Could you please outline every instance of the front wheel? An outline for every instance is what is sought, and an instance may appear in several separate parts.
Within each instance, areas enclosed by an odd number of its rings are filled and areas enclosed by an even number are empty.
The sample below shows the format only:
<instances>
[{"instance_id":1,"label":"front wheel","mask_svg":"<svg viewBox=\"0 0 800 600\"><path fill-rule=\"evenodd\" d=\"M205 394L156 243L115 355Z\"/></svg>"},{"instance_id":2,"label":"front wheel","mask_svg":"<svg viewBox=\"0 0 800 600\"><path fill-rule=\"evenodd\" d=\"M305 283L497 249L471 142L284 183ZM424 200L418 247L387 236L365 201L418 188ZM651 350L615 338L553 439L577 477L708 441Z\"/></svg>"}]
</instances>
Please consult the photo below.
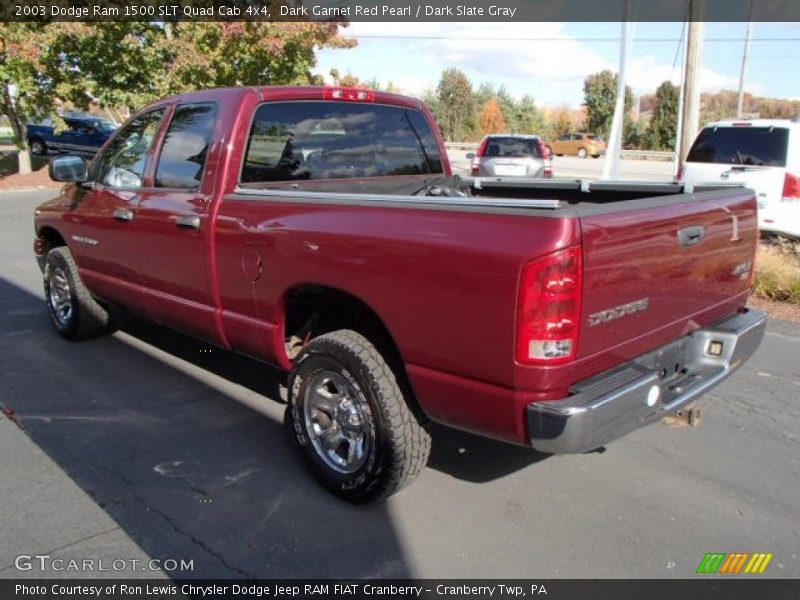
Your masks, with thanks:
<instances>
[{"instance_id":1,"label":"front wheel","mask_svg":"<svg viewBox=\"0 0 800 600\"><path fill-rule=\"evenodd\" d=\"M57 247L50 250L45 257L43 277L45 298L51 320L58 333L67 339L74 340L94 337L110 330L110 317L108 311L95 300L81 281L78 268L68 247Z\"/></svg>"},{"instance_id":2,"label":"front wheel","mask_svg":"<svg viewBox=\"0 0 800 600\"><path fill-rule=\"evenodd\" d=\"M32 154L36 156L45 156L47 153L47 147L44 141L38 138L34 138L29 141L29 148Z\"/></svg>"},{"instance_id":3,"label":"front wheel","mask_svg":"<svg viewBox=\"0 0 800 600\"><path fill-rule=\"evenodd\" d=\"M584 148L579 148L577 155L579 158L583 159L587 157L587 150Z\"/></svg>"},{"instance_id":4,"label":"front wheel","mask_svg":"<svg viewBox=\"0 0 800 600\"><path fill-rule=\"evenodd\" d=\"M332 492L350 502L361 503L380 499L397 491L413 480L425 466L430 452L431 439L427 431L407 405L394 373L373 344L359 333L349 330L341 330L316 337L300 352L289 380L290 416L295 437L317 479Z\"/></svg>"}]
</instances>

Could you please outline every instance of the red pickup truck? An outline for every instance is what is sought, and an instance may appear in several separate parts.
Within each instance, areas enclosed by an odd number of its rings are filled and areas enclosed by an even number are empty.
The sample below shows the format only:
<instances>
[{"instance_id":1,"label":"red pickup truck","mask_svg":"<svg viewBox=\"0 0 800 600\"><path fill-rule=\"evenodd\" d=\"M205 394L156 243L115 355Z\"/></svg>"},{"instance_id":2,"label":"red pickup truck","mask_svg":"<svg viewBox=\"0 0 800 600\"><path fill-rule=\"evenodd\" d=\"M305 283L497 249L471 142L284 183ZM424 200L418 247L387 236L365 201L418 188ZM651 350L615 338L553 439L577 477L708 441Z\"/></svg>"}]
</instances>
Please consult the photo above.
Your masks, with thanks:
<instances>
[{"instance_id":1,"label":"red pickup truck","mask_svg":"<svg viewBox=\"0 0 800 600\"><path fill-rule=\"evenodd\" d=\"M685 190L680 184L483 179L463 180L453 176L439 131L428 109L419 101L391 94L347 88L277 87L210 90L168 98L137 113L109 140L89 165L81 157L59 156L50 163L51 177L66 184L58 197L36 208L34 248L43 271L47 308L57 331L68 339L86 338L112 329L119 308L287 370L289 411L294 433L316 476L332 491L355 503L379 498L399 489L423 469L430 450L429 422L433 421L550 453L576 453L594 450L634 429L679 410L727 377L753 353L763 337L765 315L745 308L752 278L757 232L755 194L743 188Z\"/></svg>"}]
</instances>

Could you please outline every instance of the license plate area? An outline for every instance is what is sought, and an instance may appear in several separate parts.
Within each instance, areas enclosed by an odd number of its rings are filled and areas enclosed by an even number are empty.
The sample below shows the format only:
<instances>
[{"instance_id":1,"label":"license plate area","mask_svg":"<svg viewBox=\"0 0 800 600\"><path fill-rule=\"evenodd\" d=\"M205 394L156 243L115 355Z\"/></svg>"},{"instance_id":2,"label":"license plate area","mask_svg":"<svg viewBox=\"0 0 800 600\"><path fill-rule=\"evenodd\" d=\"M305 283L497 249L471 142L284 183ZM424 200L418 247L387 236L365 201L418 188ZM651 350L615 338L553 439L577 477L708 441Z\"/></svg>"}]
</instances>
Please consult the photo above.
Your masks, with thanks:
<instances>
[{"instance_id":1,"label":"license plate area","mask_svg":"<svg viewBox=\"0 0 800 600\"><path fill-rule=\"evenodd\" d=\"M495 174L498 176L524 176L526 172L526 167L523 165L495 165Z\"/></svg>"}]
</instances>

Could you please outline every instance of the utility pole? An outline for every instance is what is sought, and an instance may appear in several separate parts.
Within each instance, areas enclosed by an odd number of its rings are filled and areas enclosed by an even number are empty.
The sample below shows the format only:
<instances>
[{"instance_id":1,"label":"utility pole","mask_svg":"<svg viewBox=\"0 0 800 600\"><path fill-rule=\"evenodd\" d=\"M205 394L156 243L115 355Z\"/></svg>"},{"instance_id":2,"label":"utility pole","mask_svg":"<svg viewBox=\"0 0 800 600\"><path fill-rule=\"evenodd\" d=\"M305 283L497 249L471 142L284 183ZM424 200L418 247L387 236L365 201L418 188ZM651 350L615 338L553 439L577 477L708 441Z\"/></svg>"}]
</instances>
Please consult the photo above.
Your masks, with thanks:
<instances>
[{"instance_id":1,"label":"utility pole","mask_svg":"<svg viewBox=\"0 0 800 600\"><path fill-rule=\"evenodd\" d=\"M701 76L704 22L700 19L704 18L704 0L690 0L689 21L687 31L687 37L686 60L684 72L684 88L682 110L680 151L679 155L681 160L685 159L687 153L697 134L700 112L700 97L699 80Z\"/></svg>"},{"instance_id":2,"label":"utility pole","mask_svg":"<svg viewBox=\"0 0 800 600\"><path fill-rule=\"evenodd\" d=\"M745 38L745 42L740 75L737 102L737 118L742 118L743 112L744 90L744 85L747 61L750 47L752 32L752 21L748 20ZM752 0L750 10L752 14Z\"/></svg>"},{"instance_id":3,"label":"utility pole","mask_svg":"<svg viewBox=\"0 0 800 600\"><path fill-rule=\"evenodd\" d=\"M678 102L678 113L676 116L677 121L676 126L676 138L674 141L674 148L673 175L677 177L679 171L682 164L681 144L682 140L683 110L685 87L684 83L685 79L685 63L686 47L685 26L681 36L680 45L681 43L680 54L681 63L679 95Z\"/></svg>"},{"instance_id":4,"label":"utility pole","mask_svg":"<svg viewBox=\"0 0 800 600\"><path fill-rule=\"evenodd\" d=\"M637 0L625 0L625 10L621 30L620 53L619 71L617 75L617 92L615 110L612 121L601 179L615 179L619 177L619 166L624 124L624 105L626 85L626 70L634 35L635 25L633 18L635 11L635 4Z\"/></svg>"}]
</instances>

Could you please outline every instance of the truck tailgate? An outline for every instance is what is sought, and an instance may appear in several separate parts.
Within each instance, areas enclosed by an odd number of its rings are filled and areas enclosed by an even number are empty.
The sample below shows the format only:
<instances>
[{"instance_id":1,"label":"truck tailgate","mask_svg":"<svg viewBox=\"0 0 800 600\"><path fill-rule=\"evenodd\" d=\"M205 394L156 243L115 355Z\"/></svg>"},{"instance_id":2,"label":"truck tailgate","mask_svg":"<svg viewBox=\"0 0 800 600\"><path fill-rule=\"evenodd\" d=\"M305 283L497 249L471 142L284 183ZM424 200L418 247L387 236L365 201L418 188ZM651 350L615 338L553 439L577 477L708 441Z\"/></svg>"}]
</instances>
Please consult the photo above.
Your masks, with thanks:
<instances>
[{"instance_id":1,"label":"truck tailgate","mask_svg":"<svg viewBox=\"0 0 800 600\"><path fill-rule=\"evenodd\" d=\"M722 192L716 191L627 202L625 212L599 206L586 210L580 217L583 237L584 291L580 337L578 347L579 375L588 375L627 360L730 314L745 304L750 285L757 236L756 199L751 190L738 189Z\"/></svg>"}]
</instances>

